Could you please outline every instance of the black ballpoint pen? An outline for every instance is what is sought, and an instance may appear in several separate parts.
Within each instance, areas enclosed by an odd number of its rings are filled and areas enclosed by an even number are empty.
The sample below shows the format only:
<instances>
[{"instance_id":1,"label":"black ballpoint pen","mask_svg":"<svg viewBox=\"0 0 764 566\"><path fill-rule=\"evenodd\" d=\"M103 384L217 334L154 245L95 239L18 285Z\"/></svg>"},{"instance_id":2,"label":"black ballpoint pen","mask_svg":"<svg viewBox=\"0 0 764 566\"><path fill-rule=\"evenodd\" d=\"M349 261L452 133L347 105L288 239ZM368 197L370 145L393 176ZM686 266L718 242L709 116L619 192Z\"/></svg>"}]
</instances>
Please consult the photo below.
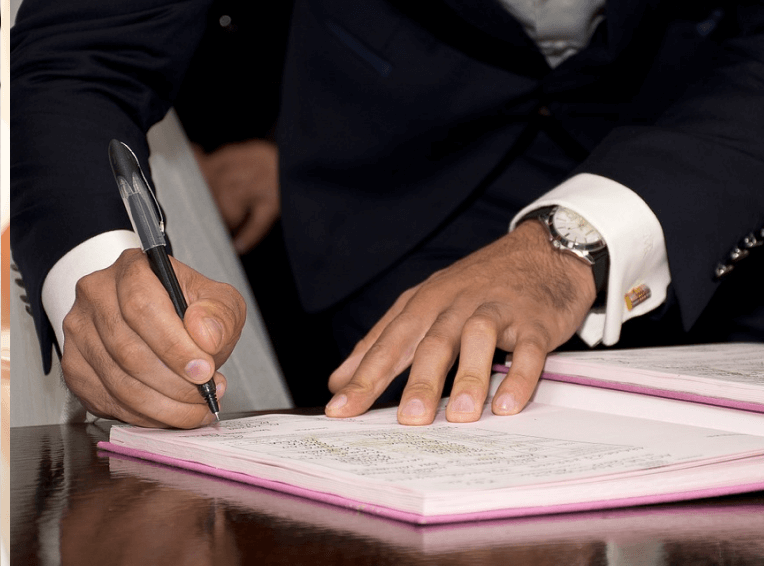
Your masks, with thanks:
<instances>
[{"instance_id":1,"label":"black ballpoint pen","mask_svg":"<svg viewBox=\"0 0 764 566\"><path fill-rule=\"evenodd\" d=\"M113 139L109 145L109 157L113 173L133 227L140 239L142 250L146 253L150 266L166 290L179 317L183 319L187 308L187 304L167 253L161 211L136 158L131 149L125 143ZM210 380L198 386L201 394L206 401L211 411L219 421L219 408L214 380Z\"/></svg>"}]
</instances>

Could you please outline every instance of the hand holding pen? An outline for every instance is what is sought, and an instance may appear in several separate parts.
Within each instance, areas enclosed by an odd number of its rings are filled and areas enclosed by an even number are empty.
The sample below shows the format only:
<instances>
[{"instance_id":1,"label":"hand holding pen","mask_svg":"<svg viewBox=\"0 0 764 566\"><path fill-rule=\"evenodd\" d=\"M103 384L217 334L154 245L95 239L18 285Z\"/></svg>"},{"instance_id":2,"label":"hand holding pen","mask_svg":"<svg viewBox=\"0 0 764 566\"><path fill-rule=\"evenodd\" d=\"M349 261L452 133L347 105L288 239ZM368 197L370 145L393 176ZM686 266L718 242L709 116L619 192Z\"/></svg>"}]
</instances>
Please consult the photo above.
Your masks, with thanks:
<instances>
[{"instance_id":1,"label":"hand holding pen","mask_svg":"<svg viewBox=\"0 0 764 566\"><path fill-rule=\"evenodd\" d=\"M140 238L142 250L146 253L151 268L167 292L179 317L184 319L187 308L187 304L166 250L166 243L161 212L155 199L141 170L137 159L126 144L113 139L109 146L109 155L112 168L119 190L135 232ZM214 415L219 421L219 407L213 378L198 386L201 395Z\"/></svg>"},{"instance_id":2,"label":"hand holding pen","mask_svg":"<svg viewBox=\"0 0 764 566\"><path fill-rule=\"evenodd\" d=\"M64 322L64 340L62 366L67 385L91 413L142 426L192 428L214 422L215 418L197 387L213 378L219 399L227 386L225 377L214 369L225 362L239 338L246 316L245 304L239 293L229 285L213 281L171 257L170 261L189 306L182 321L159 279L152 271L144 253L138 249L127 249L115 260L116 254L103 264L111 266L81 278L78 283L75 303Z\"/></svg>"}]
</instances>

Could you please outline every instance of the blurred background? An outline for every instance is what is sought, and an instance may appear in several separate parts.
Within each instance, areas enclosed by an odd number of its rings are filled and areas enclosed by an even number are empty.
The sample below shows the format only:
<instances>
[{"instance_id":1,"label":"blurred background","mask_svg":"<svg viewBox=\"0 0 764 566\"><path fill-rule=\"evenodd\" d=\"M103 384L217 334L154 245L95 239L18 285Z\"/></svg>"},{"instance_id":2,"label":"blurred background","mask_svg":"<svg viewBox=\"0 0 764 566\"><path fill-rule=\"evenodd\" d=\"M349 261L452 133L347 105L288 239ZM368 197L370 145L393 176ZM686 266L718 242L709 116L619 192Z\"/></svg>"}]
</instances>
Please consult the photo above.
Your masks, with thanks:
<instances>
[{"instance_id":1,"label":"blurred background","mask_svg":"<svg viewBox=\"0 0 764 566\"><path fill-rule=\"evenodd\" d=\"M8 220L9 216L9 170L8 165L9 157L9 102L8 89L3 87L8 86L9 58L9 47L7 30L10 19L10 0L2 0L0 11L0 25L2 29L2 37L0 41L0 91L1 95L0 112L1 129L0 140L0 207L2 214L0 229L2 233L2 246L0 250L0 289L2 297L2 309L0 316L2 331L0 343L2 356L0 409L0 448L2 463L0 467L0 510L2 517L0 532L1 549L0 564L6 566L9 562L7 550L9 541L9 468L10 376L10 319L9 270L10 244Z\"/></svg>"}]
</instances>

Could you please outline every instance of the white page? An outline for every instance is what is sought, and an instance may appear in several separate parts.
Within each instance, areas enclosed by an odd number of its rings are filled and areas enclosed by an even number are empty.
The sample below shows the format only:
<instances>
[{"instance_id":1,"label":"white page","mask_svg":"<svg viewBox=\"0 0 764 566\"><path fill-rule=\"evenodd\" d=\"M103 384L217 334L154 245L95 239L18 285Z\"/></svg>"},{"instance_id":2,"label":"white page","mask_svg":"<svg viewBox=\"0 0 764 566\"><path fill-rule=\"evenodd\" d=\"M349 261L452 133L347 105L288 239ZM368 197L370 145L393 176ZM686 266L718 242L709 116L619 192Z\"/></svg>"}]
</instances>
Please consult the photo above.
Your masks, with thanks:
<instances>
[{"instance_id":1,"label":"white page","mask_svg":"<svg viewBox=\"0 0 764 566\"><path fill-rule=\"evenodd\" d=\"M112 441L119 444L132 436L134 447L325 492L418 512L425 499L453 512L478 505L488 509L507 505L494 496L495 490L511 490L511 501L544 504L529 488L545 484L553 488L554 498L579 494L570 489L577 482L586 486L592 482L589 497L598 498L606 479L629 477L629 483L649 468L648 474L764 453L764 438L720 431L583 411L534 403L514 417L495 417L488 409L479 422L466 424L446 423L442 409L432 426L408 427L397 424L395 408L345 420L287 415L273 415L243 419L193 431L167 431L113 427ZM651 489L656 480L651 479L639 489ZM612 484L610 496L617 496L619 484ZM466 498L453 497L457 493L465 493Z\"/></svg>"},{"instance_id":2,"label":"white page","mask_svg":"<svg viewBox=\"0 0 764 566\"><path fill-rule=\"evenodd\" d=\"M701 381L706 380L719 381L732 385L764 391L764 344L756 343L729 343L655 348L619 349L578 352L563 352L551 354L547 359L546 371L555 372L565 372L566 368L581 367L593 368L605 366L619 370L610 375L610 379L617 380L620 373L632 372L636 374L666 374L674 377L689 376Z\"/></svg>"},{"instance_id":3,"label":"white page","mask_svg":"<svg viewBox=\"0 0 764 566\"><path fill-rule=\"evenodd\" d=\"M764 414L755 412L665 398L642 394L583 385L541 379L531 399L537 402L571 408L660 421L699 427L709 427L725 431L764 436ZM495 391L505 374L495 374L491 391Z\"/></svg>"}]
</instances>

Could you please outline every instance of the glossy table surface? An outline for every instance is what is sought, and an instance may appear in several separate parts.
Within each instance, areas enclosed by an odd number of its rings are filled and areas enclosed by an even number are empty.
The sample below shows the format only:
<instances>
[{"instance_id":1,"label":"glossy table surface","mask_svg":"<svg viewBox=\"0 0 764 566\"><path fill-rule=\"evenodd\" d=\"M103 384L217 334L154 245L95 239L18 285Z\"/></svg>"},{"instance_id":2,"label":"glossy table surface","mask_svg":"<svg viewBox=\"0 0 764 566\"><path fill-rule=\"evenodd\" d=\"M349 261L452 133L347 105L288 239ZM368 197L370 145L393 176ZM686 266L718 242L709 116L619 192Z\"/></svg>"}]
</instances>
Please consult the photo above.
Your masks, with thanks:
<instances>
[{"instance_id":1,"label":"glossy table surface","mask_svg":"<svg viewBox=\"0 0 764 566\"><path fill-rule=\"evenodd\" d=\"M12 428L11 433L11 564L28 566L53 564L100 565L314 564L383 565L388 564L479 565L490 564L535 565L764 565L764 492L685 503L606 511L441 526L417 527L278 493L100 452L95 443L108 438L109 422L92 424Z\"/></svg>"}]
</instances>

